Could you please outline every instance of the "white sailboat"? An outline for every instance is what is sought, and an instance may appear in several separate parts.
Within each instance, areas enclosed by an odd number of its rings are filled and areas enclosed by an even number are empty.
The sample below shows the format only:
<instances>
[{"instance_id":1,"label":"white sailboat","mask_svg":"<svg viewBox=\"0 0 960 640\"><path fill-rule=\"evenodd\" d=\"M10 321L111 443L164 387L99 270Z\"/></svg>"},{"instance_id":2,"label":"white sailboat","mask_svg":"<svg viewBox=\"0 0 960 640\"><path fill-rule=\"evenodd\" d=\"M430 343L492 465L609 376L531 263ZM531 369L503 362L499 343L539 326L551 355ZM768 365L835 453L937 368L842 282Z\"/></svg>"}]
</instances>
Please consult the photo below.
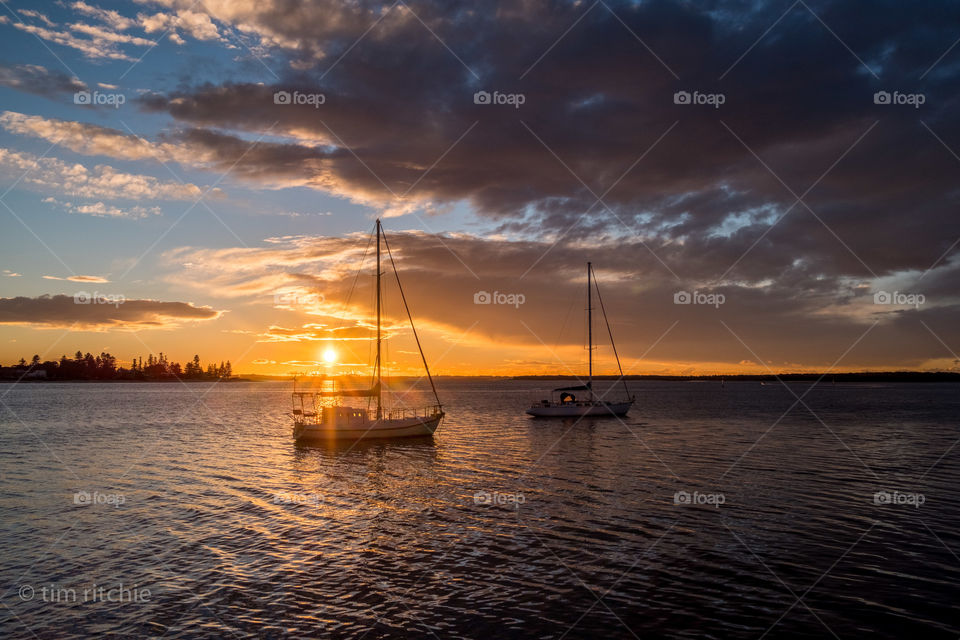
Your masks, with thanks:
<instances>
[{"instance_id":1,"label":"white sailboat","mask_svg":"<svg viewBox=\"0 0 960 640\"><path fill-rule=\"evenodd\" d=\"M388 243L379 218L376 222L376 359L374 365L374 384L368 389L333 389L317 391L296 391L296 380L292 397L293 434L297 443L318 443L342 440L358 440L407 437L430 437L438 429L445 414L436 391L404 294ZM410 324L436 403L425 407L417 408L404 407L388 409L383 406L381 352L382 337L381 326L381 236L396 277L397 284ZM368 398L368 407L342 406L337 398ZM331 404L324 404L325 397L332 399ZM369 406L375 397L375 409Z\"/></svg>"},{"instance_id":2,"label":"white sailboat","mask_svg":"<svg viewBox=\"0 0 960 640\"><path fill-rule=\"evenodd\" d=\"M553 390L550 397L532 405L525 413L538 417L622 416L627 413L635 401L634 397L630 395L626 385L610 327L591 263L587 262L588 317L587 322L588 346L588 376L585 384L558 388ZM612 349L616 358L626 398L617 400L605 400L606 393L599 397L593 392L593 341L592 320L593 314L592 293L595 286L610 339ZM573 392L586 392L579 396Z\"/></svg>"}]
</instances>

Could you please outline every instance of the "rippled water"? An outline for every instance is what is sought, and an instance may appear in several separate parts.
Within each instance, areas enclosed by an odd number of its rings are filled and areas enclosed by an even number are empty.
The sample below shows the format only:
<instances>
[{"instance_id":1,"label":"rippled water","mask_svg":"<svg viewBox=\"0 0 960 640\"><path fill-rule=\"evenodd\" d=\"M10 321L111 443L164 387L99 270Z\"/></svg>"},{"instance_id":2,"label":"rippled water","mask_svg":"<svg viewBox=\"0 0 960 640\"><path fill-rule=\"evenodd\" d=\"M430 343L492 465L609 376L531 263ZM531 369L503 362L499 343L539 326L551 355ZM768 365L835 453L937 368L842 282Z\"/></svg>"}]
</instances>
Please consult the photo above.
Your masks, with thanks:
<instances>
[{"instance_id":1,"label":"rippled water","mask_svg":"<svg viewBox=\"0 0 960 640\"><path fill-rule=\"evenodd\" d=\"M781 385L651 382L630 384L639 401L627 419L533 420L521 412L550 382L443 380L438 384L449 415L434 440L301 449L291 441L288 385L268 383L192 384L0 384L0 530L2 537L0 636L7 638L125 637L570 638L954 637L960 620L960 463L960 399L956 385ZM874 504L877 491L883 491L906 504Z\"/></svg>"}]
</instances>

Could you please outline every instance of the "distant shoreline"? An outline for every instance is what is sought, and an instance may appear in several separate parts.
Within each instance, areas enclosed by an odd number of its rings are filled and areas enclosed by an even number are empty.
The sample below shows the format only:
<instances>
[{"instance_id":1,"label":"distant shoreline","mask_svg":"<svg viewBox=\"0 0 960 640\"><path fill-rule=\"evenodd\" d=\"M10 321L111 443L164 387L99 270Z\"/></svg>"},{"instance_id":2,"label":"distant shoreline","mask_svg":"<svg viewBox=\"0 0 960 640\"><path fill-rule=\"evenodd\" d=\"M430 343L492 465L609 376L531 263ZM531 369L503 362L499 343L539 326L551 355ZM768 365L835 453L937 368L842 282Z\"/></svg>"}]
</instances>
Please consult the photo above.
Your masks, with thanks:
<instances>
[{"instance_id":1,"label":"distant shoreline","mask_svg":"<svg viewBox=\"0 0 960 640\"><path fill-rule=\"evenodd\" d=\"M641 374L627 375L622 378L629 381L720 382L821 382L825 383L870 382L960 382L960 372L919 372L904 371L898 372L810 373L756 374L721 375L717 374L701 375L675 375ZM82 383L198 383L277 382L293 382L293 376L276 376L252 374L216 380L184 378L140 379L87 379L1 378L0 383L54 383L59 382ZM583 380L587 376L566 375L528 375L506 376L472 375L454 376L446 375L434 376L435 379L475 379L498 380ZM595 375L593 380L610 381L620 380L619 376L607 375ZM392 376L392 380L415 380L418 376Z\"/></svg>"},{"instance_id":2,"label":"distant shoreline","mask_svg":"<svg viewBox=\"0 0 960 640\"><path fill-rule=\"evenodd\" d=\"M169 378L141 379L127 379L117 378L113 379L55 378L8 377L0 379L0 383L106 383L197 383L201 382L214 383L254 382L255 380L244 377L235 377L220 379Z\"/></svg>"},{"instance_id":3,"label":"distant shoreline","mask_svg":"<svg viewBox=\"0 0 960 640\"><path fill-rule=\"evenodd\" d=\"M718 374L702 375L625 375L624 380L700 381L749 382L804 381L843 382L960 382L960 372L919 372L904 371L898 372L813 373L753 374L722 375ZM538 380L543 379L566 380L580 380L587 376L563 375L546 376L536 375L512 376L516 380ZM619 376L605 375L601 376L594 375L594 380L620 380Z\"/></svg>"}]
</instances>

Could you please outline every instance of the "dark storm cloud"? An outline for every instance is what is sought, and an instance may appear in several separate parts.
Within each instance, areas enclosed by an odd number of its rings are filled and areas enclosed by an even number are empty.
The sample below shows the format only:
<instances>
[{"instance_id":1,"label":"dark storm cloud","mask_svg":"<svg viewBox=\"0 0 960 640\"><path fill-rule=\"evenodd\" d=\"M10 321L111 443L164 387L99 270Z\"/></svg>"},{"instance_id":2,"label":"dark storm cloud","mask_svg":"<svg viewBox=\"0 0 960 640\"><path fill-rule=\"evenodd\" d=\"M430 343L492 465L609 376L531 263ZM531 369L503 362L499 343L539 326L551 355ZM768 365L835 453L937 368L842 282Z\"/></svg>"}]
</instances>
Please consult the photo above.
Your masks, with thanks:
<instances>
[{"instance_id":1,"label":"dark storm cloud","mask_svg":"<svg viewBox=\"0 0 960 640\"><path fill-rule=\"evenodd\" d=\"M363 3L353 9L323 3L291 13L284 4L268 3L242 18L279 43L276 56L293 64L274 86L250 84L203 85L143 99L147 109L164 110L195 128L184 135L231 164L250 146L250 134L283 133L300 138L299 144L258 146L240 161L239 172L250 177L287 177L338 193L388 203L415 185L409 196L441 204L465 199L512 234L558 233L577 223L570 236L639 235L683 278L717 278L749 251L728 276L752 282L790 277L797 271L831 280L841 276L868 278L908 269L926 269L960 234L956 182L960 164L932 133L960 149L955 76L960 54L949 54L930 69L955 39L960 23L960 6L947 3L873 3L869 11L832 1L790 5L727 2L574 4L561 2L483 3L457 11L441 3L415 2L391 11L356 46L350 48L389 5ZM923 107L873 104L875 91L925 94ZM522 106L473 104L477 90L524 94ZM675 91L724 94L722 106L674 104ZM274 104L274 91L325 94L323 105ZM810 192L770 229L808 187Z\"/></svg>"},{"instance_id":2,"label":"dark storm cloud","mask_svg":"<svg viewBox=\"0 0 960 640\"><path fill-rule=\"evenodd\" d=\"M29 297L0 298L0 324L30 325L98 330L112 328L165 328L174 326L183 321L211 320L219 317L221 313L209 307L197 307L187 302L167 302L151 300L126 300L121 296L81 293L76 296L58 295L45 295L33 298Z\"/></svg>"}]
</instances>

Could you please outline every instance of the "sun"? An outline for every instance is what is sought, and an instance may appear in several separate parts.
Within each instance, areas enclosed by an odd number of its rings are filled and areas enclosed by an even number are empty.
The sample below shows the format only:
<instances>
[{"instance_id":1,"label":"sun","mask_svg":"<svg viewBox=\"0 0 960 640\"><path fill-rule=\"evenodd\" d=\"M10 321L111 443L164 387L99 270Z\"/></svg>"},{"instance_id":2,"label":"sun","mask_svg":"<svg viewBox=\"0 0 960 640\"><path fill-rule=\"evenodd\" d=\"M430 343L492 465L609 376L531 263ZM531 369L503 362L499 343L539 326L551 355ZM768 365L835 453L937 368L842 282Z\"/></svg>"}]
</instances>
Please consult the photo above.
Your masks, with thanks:
<instances>
[{"instance_id":1,"label":"sun","mask_svg":"<svg viewBox=\"0 0 960 640\"><path fill-rule=\"evenodd\" d=\"M337 358L337 352L333 348L329 347L323 351L322 356L323 361L328 364L332 364L336 362Z\"/></svg>"}]
</instances>

